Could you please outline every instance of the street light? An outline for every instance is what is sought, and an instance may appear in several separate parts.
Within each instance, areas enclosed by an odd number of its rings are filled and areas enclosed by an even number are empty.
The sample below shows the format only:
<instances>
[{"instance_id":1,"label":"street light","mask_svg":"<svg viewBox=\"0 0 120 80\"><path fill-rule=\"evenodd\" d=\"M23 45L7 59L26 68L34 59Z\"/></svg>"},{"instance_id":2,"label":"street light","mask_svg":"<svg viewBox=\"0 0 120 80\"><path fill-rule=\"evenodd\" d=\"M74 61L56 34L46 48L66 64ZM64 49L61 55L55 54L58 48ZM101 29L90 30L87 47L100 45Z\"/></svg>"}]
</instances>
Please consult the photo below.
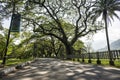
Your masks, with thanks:
<instances>
[{"instance_id":1,"label":"street light","mask_svg":"<svg viewBox=\"0 0 120 80\"><path fill-rule=\"evenodd\" d=\"M10 36L10 32L19 32L20 30L20 23L21 15L19 13L15 13L15 2L16 1L12 0L12 3L13 7L11 20L9 29L7 38L6 42L5 49L3 57L2 65L4 66L6 64L7 54L9 42Z\"/></svg>"},{"instance_id":2,"label":"street light","mask_svg":"<svg viewBox=\"0 0 120 80\"><path fill-rule=\"evenodd\" d=\"M10 33L12 26L13 21L12 23L13 19L13 15L15 12L15 2L12 0L13 6L12 14L11 21L8 33L7 40L6 42L4 54L2 63L3 67L6 63L7 54L8 48L9 43Z\"/></svg>"}]
</instances>

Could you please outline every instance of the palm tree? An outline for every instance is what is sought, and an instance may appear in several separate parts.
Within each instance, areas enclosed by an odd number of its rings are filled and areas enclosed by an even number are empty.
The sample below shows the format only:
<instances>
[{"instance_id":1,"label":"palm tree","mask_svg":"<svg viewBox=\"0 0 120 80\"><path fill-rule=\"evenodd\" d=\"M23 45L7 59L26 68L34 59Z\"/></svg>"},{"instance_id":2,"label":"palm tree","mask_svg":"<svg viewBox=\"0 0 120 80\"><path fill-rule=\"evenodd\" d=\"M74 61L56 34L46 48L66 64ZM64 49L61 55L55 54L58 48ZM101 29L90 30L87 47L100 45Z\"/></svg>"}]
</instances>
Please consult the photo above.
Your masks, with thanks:
<instances>
[{"instance_id":1,"label":"palm tree","mask_svg":"<svg viewBox=\"0 0 120 80\"><path fill-rule=\"evenodd\" d=\"M110 61L109 62L110 65L114 65L114 63L112 59L112 55L110 51L109 39L108 32L108 21L113 20L113 16L118 17L116 18L120 19L116 12L116 11L120 11L120 0L96 0L95 3L93 10L94 14L95 12L94 20L95 20L102 15L102 19L104 20L105 26L106 35L107 43L108 50L109 56Z\"/></svg>"}]
</instances>

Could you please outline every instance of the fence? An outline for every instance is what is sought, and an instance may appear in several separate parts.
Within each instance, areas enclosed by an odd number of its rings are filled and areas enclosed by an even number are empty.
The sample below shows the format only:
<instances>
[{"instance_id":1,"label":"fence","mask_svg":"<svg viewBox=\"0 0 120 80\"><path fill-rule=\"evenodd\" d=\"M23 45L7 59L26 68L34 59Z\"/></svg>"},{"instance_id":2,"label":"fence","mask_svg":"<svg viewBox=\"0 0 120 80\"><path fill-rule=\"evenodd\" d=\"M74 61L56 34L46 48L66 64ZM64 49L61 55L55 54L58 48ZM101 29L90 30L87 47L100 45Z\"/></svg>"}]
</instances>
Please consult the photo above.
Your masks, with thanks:
<instances>
[{"instance_id":1,"label":"fence","mask_svg":"<svg viewBox=\"0 0 120 80\"><path fill-rule=\"evenodd\" d=\"M84 62L86 58L87 60L88 58L88 63L91 63L92 61L92 59L96 59L96 63L99 64L101 64L101 60L104 59L109 59L109 55L108 51L103 51L105 52L100 52L86 53L80 53L73 55L66 56L69 58L76 59L77 58L79 62L79 59L83 60L81 61ZM120 60L120 50L113 50L112 52L111 50L112 59L113 61L118 60Z\"/></svg>"}]
</instances>

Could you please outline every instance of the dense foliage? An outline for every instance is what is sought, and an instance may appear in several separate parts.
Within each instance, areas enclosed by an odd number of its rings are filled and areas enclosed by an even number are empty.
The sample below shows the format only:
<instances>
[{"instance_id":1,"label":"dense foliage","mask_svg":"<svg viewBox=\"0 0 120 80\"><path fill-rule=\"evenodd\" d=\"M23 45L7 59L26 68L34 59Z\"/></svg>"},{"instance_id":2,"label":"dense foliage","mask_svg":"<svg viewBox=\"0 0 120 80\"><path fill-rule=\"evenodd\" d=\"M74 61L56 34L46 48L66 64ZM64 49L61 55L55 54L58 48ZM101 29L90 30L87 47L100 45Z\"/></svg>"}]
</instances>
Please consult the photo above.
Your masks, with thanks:
<instances>
[{"instance_id":1,"label":"dense foliage","mask_svg":"<svg viewBox=\"0 0 120 80\"><path fill-rule=\"evenodd\" d=\"M15 5L15 12L13 13L20 13L22 17L21 18L22 27L21 28L21 39L19 38L16 39L20 39L21 43L19 44L14 44L14 41L10 43L13 43L11 49L8 53L11 53L10 56L18 58L37 57L50 57L55 56L57 57L61 55L64 56L70 55L75 53L74 52L79 50L85 47L83 42L80 39L81 37L92 34L99 30L101 30L103 26L102 26L101 22L94 21L92 18L93 18L93 14L92 9L95 3L92 2L92 0L41 0L43 2L39 2L40 0L36 1L28 0L0 0L0 7L1 5L0 11L2 11L0 14L0 20L3 20L3 18L7 18L11 16L12 11L13 7L13 2ZM13 35L14 36L13 39L17 38Z\"/></svg>"}]
</instances>

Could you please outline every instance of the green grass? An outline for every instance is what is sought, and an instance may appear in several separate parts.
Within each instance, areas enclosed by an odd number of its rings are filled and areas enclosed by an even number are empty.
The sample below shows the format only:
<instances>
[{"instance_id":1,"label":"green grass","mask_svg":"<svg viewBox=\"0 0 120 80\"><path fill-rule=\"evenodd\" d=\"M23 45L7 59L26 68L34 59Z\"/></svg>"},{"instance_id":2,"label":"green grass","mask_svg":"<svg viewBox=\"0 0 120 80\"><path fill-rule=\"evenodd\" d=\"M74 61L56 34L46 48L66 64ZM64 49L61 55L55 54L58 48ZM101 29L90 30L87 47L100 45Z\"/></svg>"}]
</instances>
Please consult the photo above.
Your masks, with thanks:
<instances>
[{"instance_id":1,"label":"green grass","mask_svg":"<svg viewBox=\"0 0 120 80\"><path fill-rule=\"evenodd\" d=\"M13 66L27 61L34 60L32 58L26 59L22 59L10 58L12 59L8 59L6 62L6 67L9 66ZM110 66L109 63L109 59L100 59L101 61L101 65L106 66ZM114 63L115 63L115 67L116 67L120 68L120 60L115 60ZM97 59L92 59L92 63L90 63L96 65L97 63L96 64ZM86 61L83 63L88 64L88 59L83 59ZM78 59L80 60L81 63L82 61L82 59ZM3 60L0 60L0 64L2 61ZM74 60L77 61L77 59Z\"/></svg>"},{"instance_id":2,"label":"green grass","mask_svg":"<svg viewBox=\"0 0 120 80\"><path fill-rule=\"evenodd\" d=\"M24 62L32 60L32 58L26 59L22 59L10 58L12 59L7 59L6 62L6 66L5 64L6 68L8 66L13 66ZM2 60L0 60L0 63L2 63Z\"/></svg>"},{"instance_id":3,"label":"green grass","mask_svg":"<svg viewBox=\"0 0 120 80\"><path fill-rule=\"evenodd\" d=\"M100 59L101 61L101 65L104 66L110 66L109 63L109 59ZM114 62L115 66L116 67L120 68L120 60L116 59ZM96 65L97 63L96 64L97 59L91 59L92 63L89 64L93 64ZM88 60L90 59L83 59L86 61L83 63L88 64ZM82 59L78 59L80 60L81 63L82 61ZM77 59L74 60L77 61Z\"/></svg>"}]
</instances>

